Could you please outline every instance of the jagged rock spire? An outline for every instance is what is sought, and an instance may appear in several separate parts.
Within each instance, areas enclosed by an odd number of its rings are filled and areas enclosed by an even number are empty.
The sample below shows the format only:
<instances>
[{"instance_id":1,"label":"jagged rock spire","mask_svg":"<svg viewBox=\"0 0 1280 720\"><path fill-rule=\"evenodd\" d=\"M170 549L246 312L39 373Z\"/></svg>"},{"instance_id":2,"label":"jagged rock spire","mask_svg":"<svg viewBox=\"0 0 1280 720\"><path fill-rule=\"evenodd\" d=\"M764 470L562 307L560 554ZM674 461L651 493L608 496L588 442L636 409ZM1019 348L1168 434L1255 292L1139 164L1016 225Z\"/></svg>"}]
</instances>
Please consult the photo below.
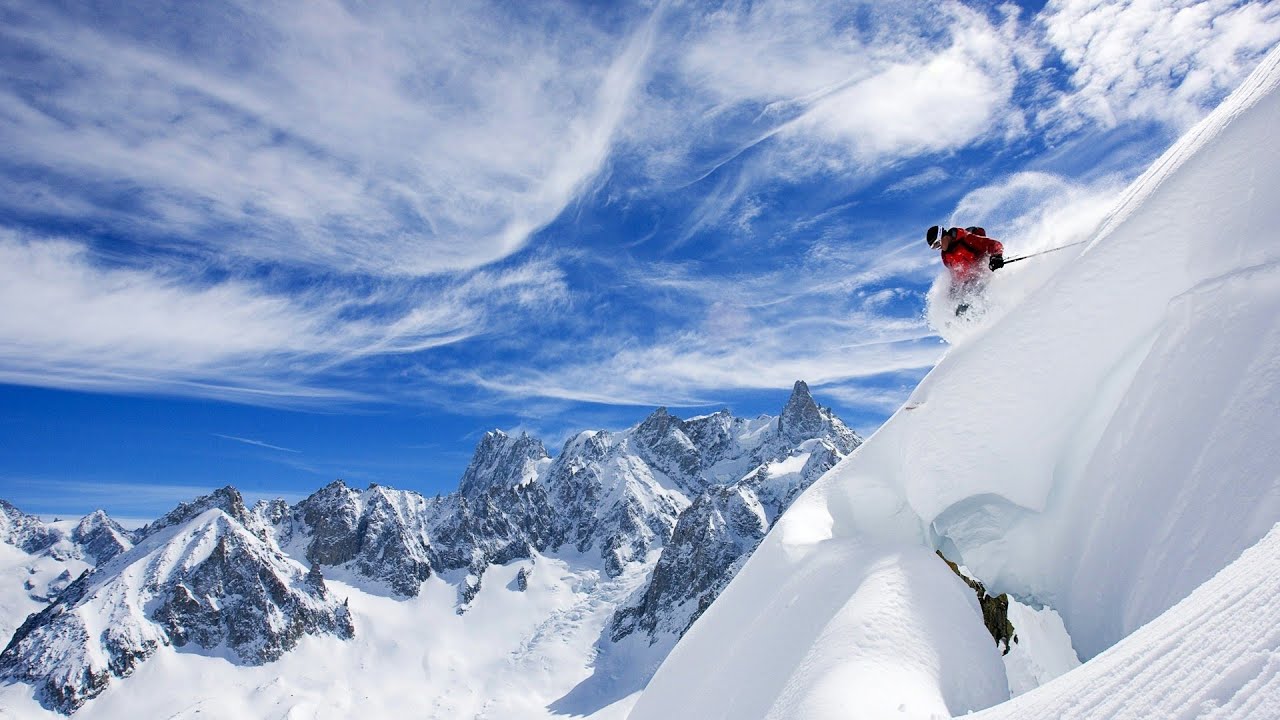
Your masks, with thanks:
<instances>
[{"instance_id":1,"label":"jagged rock spire","mask_svg":"<svg viewBox=\"0 0 1280 720\"><path fill-rule=\"evenodd\" d=\"M534 477L534 468L538 462L549 457L544 445L540 440L523 433L518 437L513 437L502 431L496 429L485 434L477 445L474 455L459 484L459 492L465 497L472 497L494 487L514 488L523 484Z\"/></svg>"},{"instance_id":2,"label":"jagged rock spire","mask_svg":"<svg viewBox=\"0 0 1280 720\"><path fill-rule=\"evenodd\" d=\"M779 418L778 427L780 433L794 439L802 437L814 437L821 434L826 424L826 419L812 396L806 383L801 380L796 380L792 393Z\"/></svg>"},{"instance_id":3,"label":"jagged rock spire","mask_svg":"<svg viewBox=\"0 0 1280 720\"><path fill-rule=\"evenodd\" d=\"M797 444L805 440L819 437L831 440L841 452L848 453L862 443L862 438L847 427L830 409L820 407L813 398L805 381L797 380L794 385L792 393L778 420L777 427L779 436L792 443Z\"/></svg>"}]
</instances>

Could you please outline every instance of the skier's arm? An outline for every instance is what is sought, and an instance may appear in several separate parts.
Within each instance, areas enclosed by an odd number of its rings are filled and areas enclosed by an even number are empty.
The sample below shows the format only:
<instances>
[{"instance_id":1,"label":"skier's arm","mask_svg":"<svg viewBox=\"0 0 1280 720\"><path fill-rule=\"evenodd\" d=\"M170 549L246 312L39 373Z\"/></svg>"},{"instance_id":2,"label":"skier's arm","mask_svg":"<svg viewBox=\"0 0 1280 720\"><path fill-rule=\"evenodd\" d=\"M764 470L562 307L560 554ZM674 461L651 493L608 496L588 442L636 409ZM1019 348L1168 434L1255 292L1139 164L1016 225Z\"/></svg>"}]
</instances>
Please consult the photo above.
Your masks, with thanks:
<instances>
[{"instance_id":1,"label":"skier's arm","mask_svg":"<svg viewBox=\"0 0 1280 720\"><path fill-rule=\"evenodd\" d=\"M984 236L971 233L966 233L964 240L970 247L979 252L986 255L1003 255L1003 245L999 242L995 240Z\"/></svg>"}]
</instances>

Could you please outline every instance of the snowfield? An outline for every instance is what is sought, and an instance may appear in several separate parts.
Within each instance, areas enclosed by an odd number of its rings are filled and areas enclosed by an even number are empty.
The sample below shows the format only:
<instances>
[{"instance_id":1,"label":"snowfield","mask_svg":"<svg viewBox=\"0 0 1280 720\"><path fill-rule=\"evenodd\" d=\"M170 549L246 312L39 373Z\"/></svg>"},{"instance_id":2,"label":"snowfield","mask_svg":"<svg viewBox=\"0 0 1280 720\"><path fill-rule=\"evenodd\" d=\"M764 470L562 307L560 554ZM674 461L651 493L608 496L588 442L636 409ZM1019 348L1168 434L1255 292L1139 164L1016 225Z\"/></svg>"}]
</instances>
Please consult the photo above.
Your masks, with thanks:
<instances>
[{"instance_id":1,"label":"snowfield","mask_svg":"<svg viewBox=\"0 0 1280 720\"><path fill-rule=\"evenodd\" d=\"M733 582L670 654L635 706L630 718L938 718L991 708L981 717L1056 718L1280 717L1280 588L1277 584L1280 508L1280 144L1280 56L1272 51L1246 83L1135 181L1089 243L1057 254L1058 271L1048 278L1029 261L1000 270L991 290L1018 303L995 303L977 325L955 335L958 341L900 411L859 449L811 487L786 513ZM934 548L963 564L992 591L1059 612L1083 665L1008 702L1010 678L982 624L975 596L934 556ZM1039 663L1070 667L1060 655Z\"/></svg>"},{"instance_id":2,"label":"snowfield","mask_svg":"<svg viewBox=\"0 0 1280 720\"><path fill-rule=\"evenodd\" d=\"M73 714L77 720L104 718L353 718L521 718L554 717L548 706L591 674L592 648L617 603L644 581L645 564L630 565L632 572L613 579L605 577L596 558L536 558L487 569L485 587L464 616L456 613L457 587L438 576L428 579L419 597L400 601L331 579L327 583L332 594L349 600L358 634L351 642L334 637L304 637L296 648L266 666L248 666L195 649L160 648L153 657ZM67 717L43 708L33 699L30 688L21 683L0 687L0 717L57 719ZM599 710L600 720L624 717L631 700ZM516 575L521 568L531 568L526 592L516 589Z\"/></svg>"}]
</instances>

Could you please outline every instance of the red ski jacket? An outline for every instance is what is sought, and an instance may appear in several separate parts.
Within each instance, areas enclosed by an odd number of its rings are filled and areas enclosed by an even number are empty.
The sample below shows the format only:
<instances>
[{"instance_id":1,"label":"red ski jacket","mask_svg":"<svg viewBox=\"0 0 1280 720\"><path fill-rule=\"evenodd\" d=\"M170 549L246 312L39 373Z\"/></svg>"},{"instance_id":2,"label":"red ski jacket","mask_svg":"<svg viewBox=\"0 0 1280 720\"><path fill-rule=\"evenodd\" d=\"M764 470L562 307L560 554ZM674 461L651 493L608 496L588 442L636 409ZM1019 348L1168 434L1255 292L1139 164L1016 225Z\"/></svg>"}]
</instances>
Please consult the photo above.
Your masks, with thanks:
<instances>
[{"instance_id":1,"label":"red ski jacket","mask_svg":"<svg viewBox=\"0 0 1280 720\"><path fill-rule=\"evenodd\" d=\"M1003 254L1003 247L1001 243L981 234L973 233L961 228L953 228L954 237L950 242L948 249L942 252L941 257L944 264L950 271L954 283L966 283L976 279L987 271L988 259L991 255Z\"/></svg>"}]
</instances>

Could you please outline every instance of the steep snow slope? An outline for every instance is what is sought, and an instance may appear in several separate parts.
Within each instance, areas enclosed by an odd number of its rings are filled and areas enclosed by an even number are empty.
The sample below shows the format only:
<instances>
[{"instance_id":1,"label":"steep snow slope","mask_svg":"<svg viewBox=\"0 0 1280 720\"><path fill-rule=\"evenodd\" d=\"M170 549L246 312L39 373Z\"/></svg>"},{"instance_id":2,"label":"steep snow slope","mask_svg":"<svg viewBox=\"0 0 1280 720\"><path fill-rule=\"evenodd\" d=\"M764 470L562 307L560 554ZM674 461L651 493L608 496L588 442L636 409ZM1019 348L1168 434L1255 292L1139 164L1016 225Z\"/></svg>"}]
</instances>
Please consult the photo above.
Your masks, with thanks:
<instances>
[{"instance_id":1,"label":"steep snow slope","mask_svg":"<svg viewBox=\"0 0 1280 720\"><path fill-rule=\"evenodd\" d=\"M1280 135L1280 54L1279 49L1268 56L1249 80L1130 187L1092 242L1048 282L954 347L897 414L858 451L815 484L784 516L734 581L669 656L635 707L631 718L800 717L923 717L955 714L997 703L1006 678L989 640L975 635L976 610L928 553L935 546L967 565L990 589L1058 608L1082 658L1090 659L1169 609L1262 538L1280 519L1280 246ZM1259 673L1243 672L1212 682L1171 646L1163 671L1192 715L1206 714ZM1245 689L1243 703L1275 703L1280 684L1258 681ZM1247 619L1225 614L1213 619L1221 633L1249 632ZM1169 633L1204 619L1174 614L1163 620ZM1257 639L1256 653L1275 653L1280 641L1273 633ZM1132 701L1160 707L1160 683ZM898 593L876 592L886 574L898 577ZM1019 282L1018 267L1011 266L995 282ZM1273 594L1258 601L1268 615L1280 601ZM1019 700L1035 703L1054 683ZM1097 666L1089 662L1057 683Z\"/></svg>"},{"instance_id":2,"label":"steep snow slope","mask_svg":"<svg viewBox=\"0 0 1280 720\"><path fill-rule=\"evenodd\" d=\"M1083 720L1102 717L1114 720L1143 720L1150 718L1211 717L1218 720L1280 718L1280 600L1280 528L1275 528L1260 542L1177 605L1080 668L1027 695L973 716L985 720Z\"/></svg>"}]
</instances>

